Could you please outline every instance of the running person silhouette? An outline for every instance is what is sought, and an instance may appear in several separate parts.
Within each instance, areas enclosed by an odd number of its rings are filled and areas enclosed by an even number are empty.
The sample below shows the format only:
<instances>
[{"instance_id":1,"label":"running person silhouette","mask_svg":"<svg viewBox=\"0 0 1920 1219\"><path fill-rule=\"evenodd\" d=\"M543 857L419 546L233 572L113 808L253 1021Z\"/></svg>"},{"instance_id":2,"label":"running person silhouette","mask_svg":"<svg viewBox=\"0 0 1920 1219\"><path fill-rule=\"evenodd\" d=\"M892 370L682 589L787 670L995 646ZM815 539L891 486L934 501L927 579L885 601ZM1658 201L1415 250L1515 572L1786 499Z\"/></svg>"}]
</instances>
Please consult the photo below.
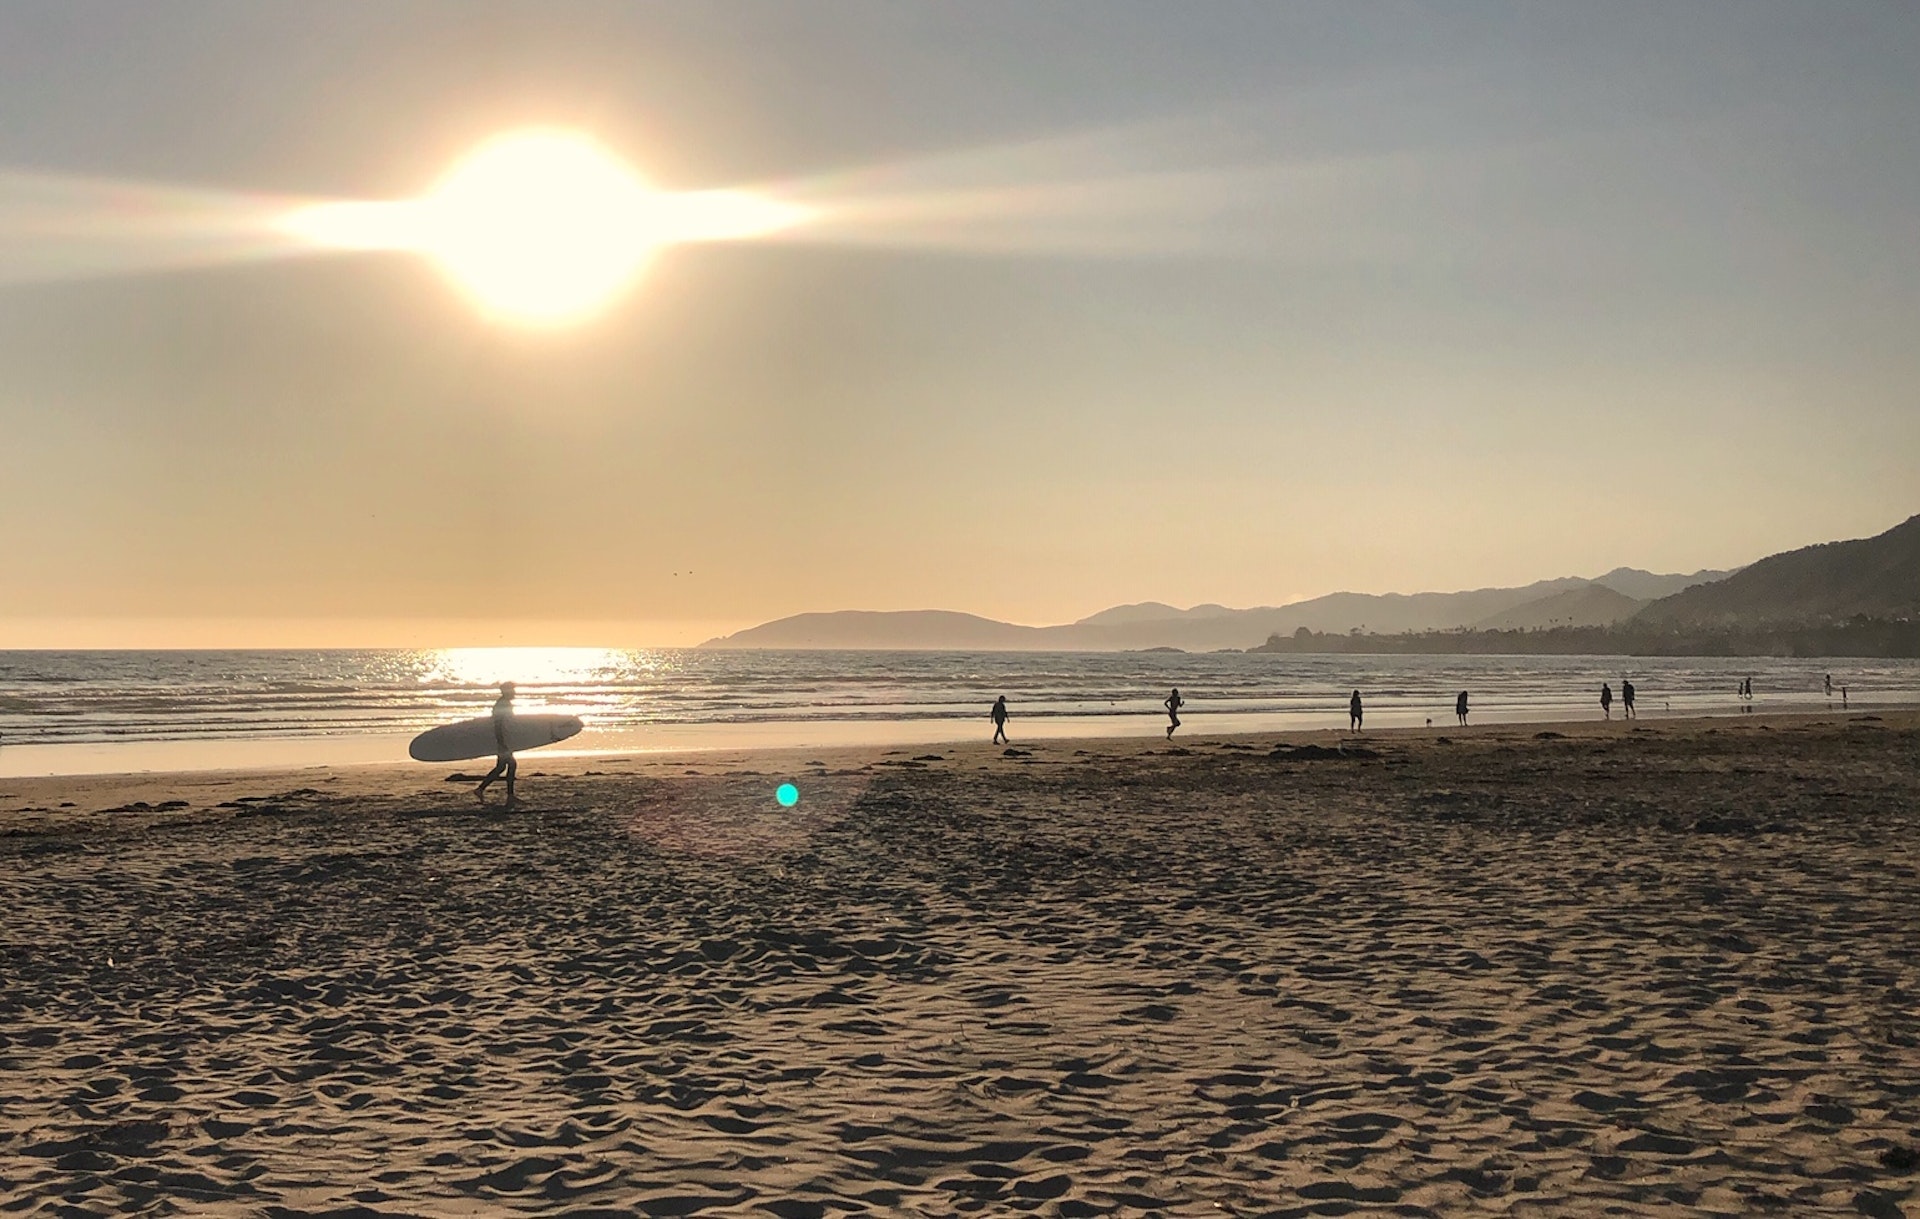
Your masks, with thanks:
<instances>
[{"instance_id":1,"label":"running person silhouette","mask_svg":"<svg viewBox=\"0 0 1920 1219\"><path fill-rule=\"evenodd\" d=\"M513 752L508 743L507 735L513 715L514 682L508 681L500 684L501 692L492 709L493 728L498 752L495 766L482 780L476 789L476 798L484 805L486 789L504 775L507 791L507 799L504 807L510 809L518 806L515 788L517 765Z\"/></svg>"},{"instance_id":2,"label":"running person silhouette","mask_svg":"<svg viewBox=\"0 0 1920 1219\"><path fill-rule=\"evenodd\" d=\"M1181 724L1178 714L1179 709L1185 705L1185 701L1181 696L1178 688L1174 687L1168 697L1163 703L1168 713L1170 722L1166 730L1166 738L1170 740L1174 732Z\"/></svg>"}]
</instances>

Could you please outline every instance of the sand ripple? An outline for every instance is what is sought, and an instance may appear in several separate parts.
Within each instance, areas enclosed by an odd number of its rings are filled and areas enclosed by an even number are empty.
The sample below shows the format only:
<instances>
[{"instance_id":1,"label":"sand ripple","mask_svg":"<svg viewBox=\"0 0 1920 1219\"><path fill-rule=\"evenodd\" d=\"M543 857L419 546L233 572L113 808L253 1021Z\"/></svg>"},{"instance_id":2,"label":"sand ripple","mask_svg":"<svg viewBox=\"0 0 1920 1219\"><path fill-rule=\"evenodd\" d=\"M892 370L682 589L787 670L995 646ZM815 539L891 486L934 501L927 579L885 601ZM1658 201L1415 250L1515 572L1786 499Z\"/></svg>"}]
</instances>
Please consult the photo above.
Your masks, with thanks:
<instances>
[{"instance_id":1,"label":"sand ripple","mask_svg":"<svg viewBox=\"0 0 1920 1219\"><path fill-rule=\"evenodd\" d=\"M270 812L126 832L40 833L0 839L7 894L0 946L0 1183L8 1213L473 1214L1230 1214L1903 1213L1917 1182L1900 1154L1920 1140L1920 771L1913 732L1836 728L1782 734L1377 747L1378 757L1310 760L1191 746L1186 756L957 755L902 768L816 776L801 811L780 811L751 776L549 778L538 814L488 817L443 796L352 802L306 793L266 802Z\"/></svg>"}]
</instances>

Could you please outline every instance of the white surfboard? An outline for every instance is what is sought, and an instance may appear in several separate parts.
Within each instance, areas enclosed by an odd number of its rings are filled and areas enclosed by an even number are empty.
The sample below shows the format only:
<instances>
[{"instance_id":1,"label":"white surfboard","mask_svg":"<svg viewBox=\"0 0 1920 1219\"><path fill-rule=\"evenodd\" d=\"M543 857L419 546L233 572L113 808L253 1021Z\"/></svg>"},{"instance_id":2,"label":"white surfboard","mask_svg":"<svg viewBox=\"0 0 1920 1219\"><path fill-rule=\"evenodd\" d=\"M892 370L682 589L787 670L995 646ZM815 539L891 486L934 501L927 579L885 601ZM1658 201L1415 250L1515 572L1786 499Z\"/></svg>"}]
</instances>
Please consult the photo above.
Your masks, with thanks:
<instances>
[{"instance_id":1,"label":"white surfboard","mask_svg":"<svg viewBox=\"0 0 1920 1219\"><path fill-rule=\"evenodd\" d=\"M448 762L495 756L498 750L492 716L486 716L432 729L414 738L409 745L410 757L422 762ZM513 715L507 724L506 743L515 752L541 747L571 738L583 730L583 721L574 715L543 714Z\"/></svg>"}]
</instances>

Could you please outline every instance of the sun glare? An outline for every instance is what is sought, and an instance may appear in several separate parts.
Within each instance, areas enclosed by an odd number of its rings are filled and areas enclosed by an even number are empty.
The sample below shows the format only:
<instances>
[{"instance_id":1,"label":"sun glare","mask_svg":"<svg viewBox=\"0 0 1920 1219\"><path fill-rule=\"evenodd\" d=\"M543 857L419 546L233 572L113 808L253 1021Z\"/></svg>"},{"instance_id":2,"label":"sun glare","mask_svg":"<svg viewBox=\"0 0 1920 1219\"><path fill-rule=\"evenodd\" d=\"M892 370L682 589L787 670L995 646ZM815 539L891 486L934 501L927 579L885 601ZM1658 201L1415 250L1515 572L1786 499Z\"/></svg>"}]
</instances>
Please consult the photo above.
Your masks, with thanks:
<instances>
[{"instance_id":1,"label":"sun glare","mask_svg":"<svg viewBox=\"0 0 1920 1219\"><path fill-rule=\"evenodd\" d=\"M654 189L627 163L584 132L534 127L504 134L482 144L457 163L423 198L398 202L339 202L305 206L284 217L283 229L320 248L409 250L429 256L489 317L524 325L551 328L579 322L605 309L632 287L657 249L670 244L748 239L801 224L813 214L806 208L742 191L661 192Z\"/></svg>"},{"instance_id":2,"label":"sun glare","mask_svg":"<svg viewBox=\"0 0 1920 1219\"><path fill-rule=\"evenodd\" d=\"M486 311L509 320L538 325L565 324L597 311L629 288L664 236L648 221L654 192L626 165L584 134L525 130L489 141L456 165L425 200L427 230L423 235L426 250Z\"/></svg>"},{"instance_id":3,"label":"sun glare","mask_svg":"<svg viewBox=\"0 0 1920 1219\"><path fill-rule=\"evenodd\" d=\"M510 679L526 687L565 685L604 679L608 672L632 663L628 654L615 649L587 647L473 647L439 649L432 653L431 677L470 685L491 686Z\"/></svg>"}]
</instances>

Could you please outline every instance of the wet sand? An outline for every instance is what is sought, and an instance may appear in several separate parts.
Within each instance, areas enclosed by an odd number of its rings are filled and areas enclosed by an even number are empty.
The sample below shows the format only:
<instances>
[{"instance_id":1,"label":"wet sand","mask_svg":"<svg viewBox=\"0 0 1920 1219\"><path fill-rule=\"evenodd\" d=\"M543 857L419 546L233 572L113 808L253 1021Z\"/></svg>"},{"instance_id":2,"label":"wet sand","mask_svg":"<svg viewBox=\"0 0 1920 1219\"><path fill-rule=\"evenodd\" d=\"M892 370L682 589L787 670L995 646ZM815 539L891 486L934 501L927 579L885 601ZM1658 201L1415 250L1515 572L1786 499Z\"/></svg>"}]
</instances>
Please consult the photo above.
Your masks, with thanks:
<instances>
[{"instance_id":1,"label":"wet sand","mask_svg":"<svg viewBox=\"0 0 1920 1219\"><path fill-rule=\"evenodd\" d=\"M1186 740L549 762L523 761L524 813L485 811L442 768L0 781L0 1194L9 1213L470 1214L1456 1214L1920 1214L1920 715L1893 713L1369 734ZM804 792L792 811L771 799L784 778Z\"/></svg>"}]
</instances>

